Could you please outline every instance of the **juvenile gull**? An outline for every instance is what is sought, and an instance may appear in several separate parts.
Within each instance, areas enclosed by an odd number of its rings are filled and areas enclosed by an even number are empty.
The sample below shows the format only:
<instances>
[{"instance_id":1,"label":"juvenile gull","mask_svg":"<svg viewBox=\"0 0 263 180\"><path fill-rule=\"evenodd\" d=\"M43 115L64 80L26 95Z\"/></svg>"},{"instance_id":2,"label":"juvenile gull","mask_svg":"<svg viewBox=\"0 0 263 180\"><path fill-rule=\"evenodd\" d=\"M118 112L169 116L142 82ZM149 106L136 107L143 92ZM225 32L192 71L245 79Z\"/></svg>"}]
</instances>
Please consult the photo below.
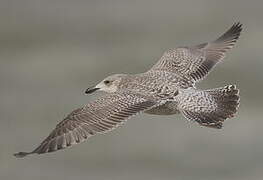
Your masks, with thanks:
<instances>
[{"instance_id":1,"label":"juvenile gull","mask_svg":"<svg viewBox=\"0 0 263 180\"><path fill-rule=\"evenodd\" d=\"M211 42L201 44L196 46L182 47L166 51L157 63L151 69L144 73L132 75L124 74L117 74L109 76L95 86L87 89L85 93L89 94L98 90L107 92L107 95L87 104L86 106L75 110L62 120L50 134L37 148L30 152L21 152L14 154L17 157L23 157L27 155L36 153L39 154L57 151L81 142L96 134L105 133L114 129L123 123L132 116L142 112L159 115L168 115L180 113L187 119L198 123L203 126L220 129L225 119L233 117L237 110L239 103L239 91L234 84L219 88L207 90L200 90L195 88L195 84L206 77L216 64L224 58L226 51L232 48L239 37L242 30L242 24L236 22L231 28L216 40Z\"/></svg>"}]
</instances>

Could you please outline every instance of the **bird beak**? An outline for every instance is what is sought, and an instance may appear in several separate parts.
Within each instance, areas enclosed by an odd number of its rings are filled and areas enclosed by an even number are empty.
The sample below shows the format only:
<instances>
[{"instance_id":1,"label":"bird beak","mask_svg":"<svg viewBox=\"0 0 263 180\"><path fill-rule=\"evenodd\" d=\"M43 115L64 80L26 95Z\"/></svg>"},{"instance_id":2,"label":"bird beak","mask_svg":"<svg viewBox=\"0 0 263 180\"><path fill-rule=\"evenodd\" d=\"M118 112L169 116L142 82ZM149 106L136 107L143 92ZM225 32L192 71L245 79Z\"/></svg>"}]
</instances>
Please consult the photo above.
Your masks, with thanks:
<instances>
[{"instance_id":1,"label":"bird beak","mask_svg":"<svg viewBox=\"0 0 263 180\"><path fill-rule=\"evenodd\" d=\"M91 87L91 88L86 89L85 94L90 94L100 89L100 88L95 87Z\"/></svg>"}]
</instances>

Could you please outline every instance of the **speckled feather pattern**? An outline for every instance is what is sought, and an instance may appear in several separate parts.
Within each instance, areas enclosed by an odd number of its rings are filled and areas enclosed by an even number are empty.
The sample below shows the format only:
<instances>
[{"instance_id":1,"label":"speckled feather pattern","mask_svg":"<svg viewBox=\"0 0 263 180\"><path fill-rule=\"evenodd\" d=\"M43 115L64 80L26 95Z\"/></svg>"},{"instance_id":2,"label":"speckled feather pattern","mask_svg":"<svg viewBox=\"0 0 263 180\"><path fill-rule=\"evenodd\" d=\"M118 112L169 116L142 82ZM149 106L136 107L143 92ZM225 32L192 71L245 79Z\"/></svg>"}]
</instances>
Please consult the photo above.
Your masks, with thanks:
<instances>
[{"instance_id":1,"label":"speckled feather pattern","mask_svg":"<svg viewBox=\"0 0 263 180\"><path fill-rule=\"evenodd\" d=\"M195 88L195 83L205 78L210 71L224 58L227 51L233 47L239 37L242 27L240 23L236 23L225 33L216 40L208 43L204 43L194 46L176 48L166 51L157 63L148 71L144 73L132 75L124 74L117 74L108 77L96 86L97 89L108 92L108 94L72 112L62 121L57 126L41 144L37 148L30 152L20 152L15 154L16 157L23 157L27 155L35 153L39 154L53 152L82 142L92 136L96 134L104 133L112 130L119 126L129 118L141 112L159 115L169 115L181 113L185 117L190 120L197 122L201 125L214 128L221 128L225 119L233 117L237 110L239 102L239 91L234 84L220 88L208 90L199 90Z\"/></svg>"}]
</instances>

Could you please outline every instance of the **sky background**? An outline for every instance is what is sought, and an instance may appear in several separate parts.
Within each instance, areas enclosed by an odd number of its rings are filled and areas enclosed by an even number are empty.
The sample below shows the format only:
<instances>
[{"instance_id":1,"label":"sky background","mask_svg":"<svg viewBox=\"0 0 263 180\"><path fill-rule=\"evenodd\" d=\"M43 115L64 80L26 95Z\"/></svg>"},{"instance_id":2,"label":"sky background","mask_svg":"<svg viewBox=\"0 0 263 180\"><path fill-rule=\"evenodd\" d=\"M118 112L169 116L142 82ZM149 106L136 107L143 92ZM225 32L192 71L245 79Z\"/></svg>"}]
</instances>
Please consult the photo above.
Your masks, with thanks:
<instances>
[{"instance_id":1,"label":"sky background","mask_svg":"<svg viewBox=\"0 0 263 180\"><path fill-rule=\"evenodd\" d=\"M263 176L262 88L263 66L262 52L263 14L263 1L223 0L186 0L182 1L156 0L125 1L121 0L73 0L0 0L0 7L0 124L0 180L45 180L49 179L64 180L132 180L136 179L155 180L261 180ZM240 39L234 49L229 52L223 63L219 64L205 80L198 84L198 88L205 89L219 87L230 84L236 84L241 91L241 105L236 117L225 122L223 130L218 130L201 127L194 123L186 121L181 115L167 116L140 115L132 118L122 127L106 135L98 135L79 145L66 150L50 154L32 156L22 159L16 159L12 154L18 151L29 151L36 147L67 114L102 95L98 93L92 96L84 96L85 89L97 83L110 74L119 73L138 73L146 71L159 59L165 50L179 46L194 45L215 39L229 28L233 23L239 21L245 25Z\"/></svg>"}]
</instances>

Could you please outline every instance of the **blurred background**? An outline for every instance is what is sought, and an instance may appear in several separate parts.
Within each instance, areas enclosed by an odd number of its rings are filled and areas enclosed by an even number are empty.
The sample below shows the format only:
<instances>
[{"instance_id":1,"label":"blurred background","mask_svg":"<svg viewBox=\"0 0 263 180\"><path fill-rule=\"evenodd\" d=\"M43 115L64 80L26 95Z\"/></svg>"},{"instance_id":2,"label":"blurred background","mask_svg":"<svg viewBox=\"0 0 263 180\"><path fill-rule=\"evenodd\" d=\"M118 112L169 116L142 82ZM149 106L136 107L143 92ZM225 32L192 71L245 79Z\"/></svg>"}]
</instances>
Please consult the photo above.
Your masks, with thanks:
<instances>
[{"instance_id":1,"label":"blurred background","mask_svg":"<svg viewBox=\"0 0 263 180\"><path fill-rule=\"evenodd\" d=\"M146 0L135 1L111 0L73 0L0 0L0 112L1 116L0 135L0 180L29 180L33 179L44 180L50 179L63 180L79 179L98 180L132 180L136 179L153 180L259 180L263 179L263 159L262 82L263 70L262 50L263 15L262 11L263 1L213 0L156 1ZM87 142L66 150L50 154L32 156L22 159L16 159L12 154L18 151L29 151L36 147L63 118L74 109L80 107L103 94L99 93L93 96L84 96L85 89L113 73L138 73L146 71L155 63L166 49L187 45L192 45L212 40L219 36L237 21L243 22L244 28L241 37L234 49L229 53L226 58L198 87L204 89L218 87L235 83L241 90L241 104L237 117L226 121L222 130L203 128L194 123L188 122L180 115L167 117L142 114L131 119L122 127L106 135L98 135Z\"/></svg>"}]
</instances>

